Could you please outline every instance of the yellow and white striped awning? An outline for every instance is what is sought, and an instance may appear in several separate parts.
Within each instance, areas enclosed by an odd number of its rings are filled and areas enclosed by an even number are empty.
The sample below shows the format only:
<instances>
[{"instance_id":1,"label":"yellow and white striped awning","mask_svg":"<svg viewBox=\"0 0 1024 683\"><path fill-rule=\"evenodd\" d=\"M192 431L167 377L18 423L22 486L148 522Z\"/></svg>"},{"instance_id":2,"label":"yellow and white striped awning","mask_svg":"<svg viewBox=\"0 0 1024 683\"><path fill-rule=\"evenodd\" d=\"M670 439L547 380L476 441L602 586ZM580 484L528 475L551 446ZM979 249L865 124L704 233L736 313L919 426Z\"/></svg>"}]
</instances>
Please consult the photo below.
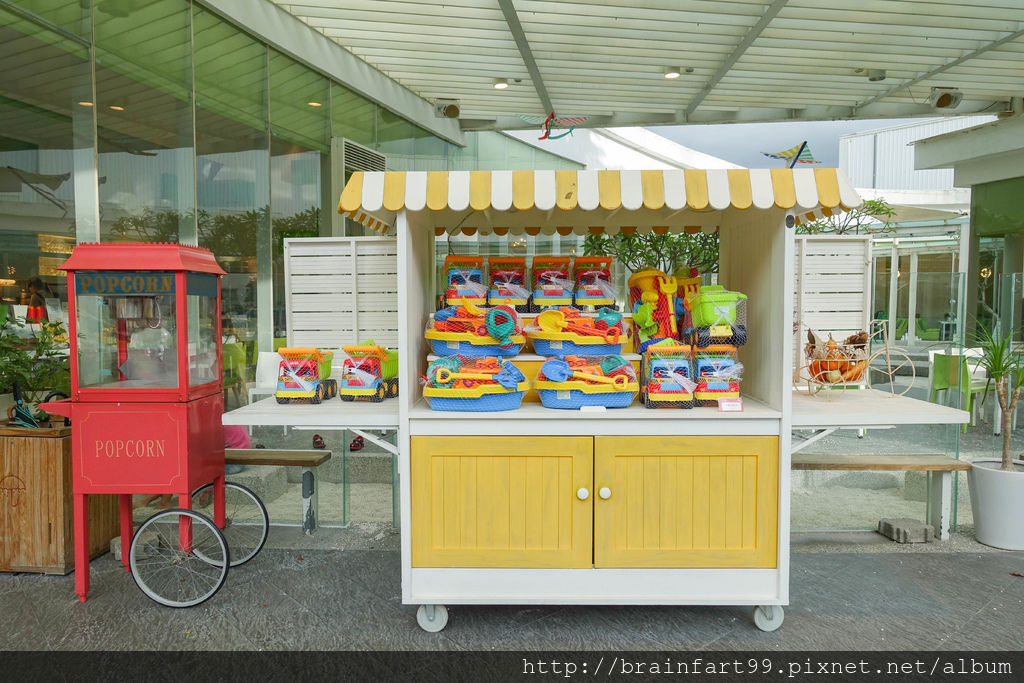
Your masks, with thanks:
<instances>
[{"instance_id":1,"label":"yellow and white striped awning","mask_svg":"<svg viewBox=\"0 0 1024 683\"><path fill-rule=\"evenodd\" d=\"M793 212L801 222L858 207L862 201L843 172L833 168L808 169L701 169L636 171L600 170L354 172L343 191L337 211L379 232L387 233L401 210L417 215L416 223L426 222L437 234L461 232L468 234L579 234L626 231L684 232L713 231L724 223L749 219L751 211Z\"/></svg>"}]
</instances>

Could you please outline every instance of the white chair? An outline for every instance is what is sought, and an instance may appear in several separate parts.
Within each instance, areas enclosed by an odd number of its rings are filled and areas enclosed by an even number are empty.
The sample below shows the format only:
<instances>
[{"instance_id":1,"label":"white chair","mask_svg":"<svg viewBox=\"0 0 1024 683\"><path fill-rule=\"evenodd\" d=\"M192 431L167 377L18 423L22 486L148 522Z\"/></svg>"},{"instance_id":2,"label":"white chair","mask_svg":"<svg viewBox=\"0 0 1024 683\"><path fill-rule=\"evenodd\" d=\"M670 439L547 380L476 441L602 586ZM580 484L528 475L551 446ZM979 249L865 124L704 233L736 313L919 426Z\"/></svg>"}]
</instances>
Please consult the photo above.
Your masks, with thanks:
<instances>
[{"instance_id":1,"label":"white chair","mask_svg":"<svg viewBox=\"0 0 1024 683\"><path fill-rule=\"evenodd\" d=\"M276 393L278 368L281 360L278 352L259 352L255 373L255 379L248 389L248 402L252 404L254 395L272 395Z\"/></svg>"}]
</instances>

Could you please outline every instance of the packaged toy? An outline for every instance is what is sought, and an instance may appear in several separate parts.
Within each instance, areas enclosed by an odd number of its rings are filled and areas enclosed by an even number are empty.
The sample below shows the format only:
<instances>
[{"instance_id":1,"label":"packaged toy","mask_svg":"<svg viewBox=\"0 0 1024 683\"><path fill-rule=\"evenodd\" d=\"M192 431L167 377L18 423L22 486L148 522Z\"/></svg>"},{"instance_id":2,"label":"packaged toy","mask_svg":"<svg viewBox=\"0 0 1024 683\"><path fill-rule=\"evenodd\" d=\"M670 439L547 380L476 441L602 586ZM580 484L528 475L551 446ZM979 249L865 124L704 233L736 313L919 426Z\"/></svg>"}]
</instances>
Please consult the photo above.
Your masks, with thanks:
<instances>
[{"instance_id":1,"label":"packaged toy","mask_svg":"<svg viewBox=\"0 0 1024 683\"><path fill-rule=\"evenodd\" d=\"M644 385L642 389L643 404L648 408L693 408L696 404L694 393L697 386L694 376L692 364L692 346L666 342L647 346L644 356Z\"/></svg>"},{"instance_id":2,"label":"packaged toy","mask_svg":"<svg viewBox=\"0 0 1024 683\"><path fill-rule=\"evenodd\" d=\"M467 358L455 356L437 359L428 365L424 395L432 410L477 412L514 410L519 407L525 394L531 387L524 374L509 361L494 357Z\"/></svg>"},{"instance_id":3,"label":"packaged toy","mask_svg":"<svg viewBox=\"0 0 1024 683\"><path fill-rule=\"evenodd\" d=\"M343 347L343 351L349 356L343 361L341 383L339 389L340 398L344 401L353 401L357 399L379 402L387 398L398 397L398 372L397 353L371 343L363 345Z\"/></svg>"},{"instance_id":4,"label":"packaged toy","mask_svg":"<svg viewBox=\"0 0 1024 683\"><path fill-rule=\"evenodd\" d=\"M625 333L625 329L621 313L607 308L600 309L595 316L582 314L578 309L567 307L545 310L537 315L532 326L527 326L527 336L531 339L535 352L540 355L559 357L569 355L603 356L621 354Z\"/></svg>"},{"instance_id":5,"label":"packaged toy","mask_svg":"<svg viewBox=\"0 0 1024 683\"><path fill-rule=\"evenodd\" d=\"M436 312L429 323L424 337L431 342L432 352L438 356L460 355L477 357L484 356L516 356L526 341L520 319L511 306L499 306L490 308L480 307L467 302L462 305L449 307Z\"/></svg>"},{"instance_id":6,"label":"packaged toy","mask_svg":"<svg viewBox=\"0 0 1024 683\"><path fill-rule=\"evenodd\" d=\"M546 307L571 305L573 296L573 284L570 273L571 257L535 257L533 263L533 307L536 311Z\"/></svg>"},{"instance_id":7,"label":"packaged toy","mask_svg":"<svg viewBox=\"0 0 1024 683\"><path fill-rule=\"evenodd\" d=\"M700 287L696 295L688 299L690 312L692 317L692 327L689 331L697 347L705 347L715 344L727 344L735 346L743 346L747 341L746 318L746 295L738 292L727 291L720 285L705 285Z\"/></svg>"},{"instance_id":8,"label":"packaged toy","mask_svg":"<svg viewBox=\"0 0 1024 683\"><path fill-rule=\"evenodd\" d=\"M487 289L483 282L483 257L475 256L460 256L448 255L445 260L444 268L445 294L445 301L447 305L452 305L466 301L473 304L485 304L487 300Z\"/></svg>"},{"instance_id":9,"label":"packaged toy","mask_svg":"<svg viewBox=\"0 0 1024 683\"><path fill-rule=\"evenodd\" d=\"M522 257L489 257L488 262L490 285L487 302L491 305L506 305L515 307L519 310L525 310L529 302L530 293L527 287L527 276L526 259Z\"/></svg>"},{"instance_id":10,"label":"packaged toy","mask_svg":"<svg viewBox=\"0 0 1024 683\"><path fill-rule=\"evenodd\" d=\"M607 256L584 256L575 258L574 269L574 298L576 306L615 306L615 292L611 282L611 270L612 258Z\"/></svg>"},{"instance_id":11,"label":"packaged toy","mask_svg":"<svg viewBox=\"0 0 1024 683\"><path fill-rule=\"evenodd\" d=\"M646 269L633 274L628 281L631 311L633 315L633 330L636 352L643 353L649 344L664 340L676 340L679 332L676 316L675 298L678 290L678 281L655 269Z\"/></svg>"},{"instance_id":12,"label":"packaged toy","mask_svg":"<svg viewBox=\"0 0 1024 683\"><path fill-rule=\"evenodd\" d=\"M578 409L584 406L603 406L609 408L625 407L631 404L640 389L633 366L619 355L600 358L584 358L576 356L567 356L563 359L549 359L542 364L534 385L545 407L563 409Z\"/></svg>"},{"instance_id":13,"label":"packaged toy","mask_svg":"<svg viewBox=\"0 0 1024 683\"><path fill-rule=\"evenodd\" d=\"M279 365L277 389L275 393L276 401L280 404L295 402L318 404L337 395L338 387L336 380L330 379L333 352L323 352L315 348L282 348L277 351L282 359Z\"/></svg>"},{"instance_id":14,"label":"packaged toy","mask_svg":"<svg viewBox=\"0 0 1024 683\"><path fill-rule=\"evenodd\" d=\"M715 345L694 350L694 366L696 386L694 394L699 406L715 406L720 398L729 398L740 397L739 384L743 369L743 365L737 361L737 347L730 345Z\"/></svg>"}]
</instances>

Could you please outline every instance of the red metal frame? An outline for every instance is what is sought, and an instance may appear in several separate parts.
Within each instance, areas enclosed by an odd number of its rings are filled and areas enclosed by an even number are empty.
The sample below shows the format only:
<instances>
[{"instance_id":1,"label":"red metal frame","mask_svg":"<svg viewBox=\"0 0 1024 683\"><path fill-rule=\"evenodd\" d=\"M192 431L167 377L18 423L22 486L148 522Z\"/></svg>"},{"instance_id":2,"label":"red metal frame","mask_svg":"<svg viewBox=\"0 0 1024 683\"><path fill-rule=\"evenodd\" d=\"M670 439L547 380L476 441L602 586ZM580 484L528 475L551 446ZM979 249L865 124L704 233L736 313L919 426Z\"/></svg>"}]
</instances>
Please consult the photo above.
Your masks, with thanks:
<instances>
[{"instance_id":1,"label":"red metal frame","mask_svg":"<svg viewBox=\"0 0 1024 683\"><path fill-rule=\"evenodd\" d=\"M89 590L89 562L88 495L111 494L120 495L122 562L128 571L130 540L133 534L132 494L177 494L179 507L190 508L192 490L214 481L214 522L223 528L225 520L224 499L224 445L221 418L223 411L220 278L224 273L209 250L176 244L79 244L60 268L68 272L69 322L72 398L42 405L46 411L72 419L72 469L75 521L76 593L84 603ZM147 272L175 273L175 318L178 387L152 389L79 387L79 365L76 275L85 271L143 274ZM214 328L216 355L213 381L195 386L189 386L187 275L192 272L217 276ZM189 524L181 525L182 544L189 545ZM126 335L126 327L118 324L118 335ZM119 365L124 351L119 343Z\"/></svg>"}]
</instances>

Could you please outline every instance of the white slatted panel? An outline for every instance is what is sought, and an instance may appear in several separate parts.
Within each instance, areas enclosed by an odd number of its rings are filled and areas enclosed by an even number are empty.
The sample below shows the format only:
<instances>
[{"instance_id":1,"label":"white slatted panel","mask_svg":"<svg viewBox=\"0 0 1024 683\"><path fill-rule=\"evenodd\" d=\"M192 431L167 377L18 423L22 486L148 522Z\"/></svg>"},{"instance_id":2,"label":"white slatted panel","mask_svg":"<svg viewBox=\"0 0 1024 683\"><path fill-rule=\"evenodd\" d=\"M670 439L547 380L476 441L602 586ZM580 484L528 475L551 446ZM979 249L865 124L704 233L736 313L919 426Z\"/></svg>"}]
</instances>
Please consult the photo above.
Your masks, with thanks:
<instances>
[{"instance_id":1,"label":"white slatted panel","mask_svg":"<svg viewBox=\"0 0 1024 683\"><path fill-rule=\"evenodd\" d=\"M796 239L796 258L795 265L796 287L794 299L794 356L795 368L804 365L803 350L808 328L825 337L830 333L839 342L858 331L867 331L871 318L871 292L872 288L871 237L858 235L826 236L798 235Z\"/></svg>"},{"instance_id":2,"label":"white slatted panel","mask_svg":"<svg viewBox=\"0 0 1024 683\"><path fill-rule=\"evenodd\" d=\"M313 346L323 348L336 348L373 339L376 343L392 348L398 347L397 312L397 245L394 239L371 237L340 237L336 238L301 238L285 240L285 260L287 317L287 337L289 346Z\"/></svg>"}]
</instances>

